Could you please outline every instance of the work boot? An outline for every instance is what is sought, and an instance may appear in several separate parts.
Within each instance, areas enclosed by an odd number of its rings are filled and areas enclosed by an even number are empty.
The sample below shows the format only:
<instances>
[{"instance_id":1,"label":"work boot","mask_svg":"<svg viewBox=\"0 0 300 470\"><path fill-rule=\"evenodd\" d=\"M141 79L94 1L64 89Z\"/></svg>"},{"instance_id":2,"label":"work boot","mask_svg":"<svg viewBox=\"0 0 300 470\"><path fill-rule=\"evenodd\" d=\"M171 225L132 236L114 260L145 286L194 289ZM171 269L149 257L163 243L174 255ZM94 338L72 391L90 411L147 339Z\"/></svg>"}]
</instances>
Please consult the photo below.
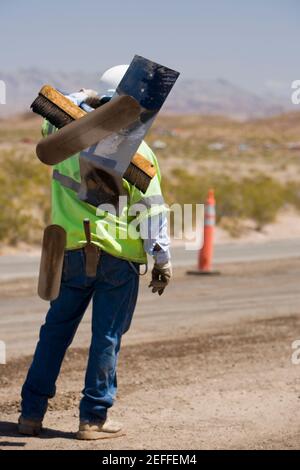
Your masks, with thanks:
<instances>
[{"instance_id":1,"label":"work boot","mask_svg":"<svg viewBox=\"0 0 300 470\"><path fill-rule=\"evenodd\" d=\"M32 436L37 436L41 433L42 429L42 421L40 420L33 420L27 419L21 416L19 417L18 426L18 430L20 434L22 434Z\"/></svg>"},{"instance_id":2,"label":"work boot","mask_svg":"<svg viewBox=\"0 0 300 470\"><path fill-rule=\"evenodd\" d=\"M87 421L80 421L79 429L76 435L76 438L82 440L89 440L104 439L118 437L123 436L125 433L121 431L122 427L120 424L110 420L105 420L107 421L103 421L96 423L91 423Z\"/></svg>"}]
</instances>

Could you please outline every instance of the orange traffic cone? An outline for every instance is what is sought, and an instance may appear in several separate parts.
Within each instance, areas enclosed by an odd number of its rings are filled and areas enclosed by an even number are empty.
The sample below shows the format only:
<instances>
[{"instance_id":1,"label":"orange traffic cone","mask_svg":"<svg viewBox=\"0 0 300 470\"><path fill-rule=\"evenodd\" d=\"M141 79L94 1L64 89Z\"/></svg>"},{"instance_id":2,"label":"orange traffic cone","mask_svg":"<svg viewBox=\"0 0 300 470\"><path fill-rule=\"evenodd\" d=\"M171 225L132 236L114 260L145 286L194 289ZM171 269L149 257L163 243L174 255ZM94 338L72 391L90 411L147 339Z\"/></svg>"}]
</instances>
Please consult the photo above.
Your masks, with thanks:
<instances>
[{"instance_id":1,"label":"orange traffic cone","mask_svg":"<svg viewBox=\"0 0 300 470\"><path fill-rule=\"evenodd\" d=\"M187 274L198 274L203 275L214 274L220 274L220 271L212 271L213 247L214 240L215 214L216 214L215 207L215 201L214 190L210 189L206 200L204 212L204 228L203 247L199 250L198 259L198 269L193 271L188 271Z\"/></svg>"}]
</instances>

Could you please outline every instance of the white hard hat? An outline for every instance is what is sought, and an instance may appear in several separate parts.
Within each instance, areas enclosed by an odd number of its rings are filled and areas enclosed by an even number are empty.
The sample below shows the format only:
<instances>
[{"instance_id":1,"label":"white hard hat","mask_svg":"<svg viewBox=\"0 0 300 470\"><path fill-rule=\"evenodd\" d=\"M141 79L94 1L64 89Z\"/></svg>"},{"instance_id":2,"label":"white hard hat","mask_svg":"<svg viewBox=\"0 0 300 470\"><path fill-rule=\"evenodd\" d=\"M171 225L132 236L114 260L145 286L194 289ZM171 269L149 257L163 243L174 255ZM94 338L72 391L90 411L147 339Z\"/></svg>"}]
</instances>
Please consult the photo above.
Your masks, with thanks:
<instances>
[{"instance_id":1,"label":"white hard hat","mask_svg":"<svg viewBox=\"0 0 300 470\"><path fill-rule=\"evenodd\" d=\"M114 93L118 85L122 79L128 69L129 65L126 64L122 65L115 66L109 69L104 72L100 79L100 94L102 94L102 97L111 97Z\"/></svg>"}]
</instances>

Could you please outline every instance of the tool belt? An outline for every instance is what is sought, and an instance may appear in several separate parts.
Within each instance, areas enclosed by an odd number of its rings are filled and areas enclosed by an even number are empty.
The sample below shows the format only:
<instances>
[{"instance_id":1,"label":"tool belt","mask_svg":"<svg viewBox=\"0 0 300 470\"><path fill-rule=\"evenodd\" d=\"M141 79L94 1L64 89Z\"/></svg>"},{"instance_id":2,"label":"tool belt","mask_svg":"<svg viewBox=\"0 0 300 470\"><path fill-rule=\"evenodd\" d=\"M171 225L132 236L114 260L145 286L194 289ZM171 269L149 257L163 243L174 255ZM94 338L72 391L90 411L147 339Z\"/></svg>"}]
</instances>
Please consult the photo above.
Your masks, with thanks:
<instances>
[{"instance_id":1,"label":"tool belt","mask_svg":"<svg viewBox=\"0 0 300 470\"><path fill-rule=\"evenodd\" d=\"M81 252L84 254L85 266L85 270L87 275L92 277L96 276L98 264L102 255L102 253L106 253L102 249L96 246L95 247L95 256L92 258L91 256L87 256L86 251L86 245L85 247L73 249L66 249L65 252ZM128 262L135 274L139 276L143 276L147 274L148 270L148 266L149 265L145 264L145 268L143 272L142 273L135 267L134 263L128 260Z\"/></svg>"},{"instance_id":2,"label":"tool belt","mask_svg":"<svg viewBox=\"0 0 300 470\"><path fill-rule=\"evenodd\" d=\"M89 219L84 219L83 223L86 237L86 243L82 248L70 249L66 249L66 232L61 226L53 224L47 227L44 232L38 282L38 295L44 300L48 300L53 301L59 296L63 268L64 256L64 252L79 251L84 252L85 268L85 272L88 277L96 277L98 265L103 250L93 243L91 239L90 223ZM128 260L128 262L137 275L145 275L147 271L147 263L145 273L141 274L135 264Z\"/></svg>"}]
</instances>

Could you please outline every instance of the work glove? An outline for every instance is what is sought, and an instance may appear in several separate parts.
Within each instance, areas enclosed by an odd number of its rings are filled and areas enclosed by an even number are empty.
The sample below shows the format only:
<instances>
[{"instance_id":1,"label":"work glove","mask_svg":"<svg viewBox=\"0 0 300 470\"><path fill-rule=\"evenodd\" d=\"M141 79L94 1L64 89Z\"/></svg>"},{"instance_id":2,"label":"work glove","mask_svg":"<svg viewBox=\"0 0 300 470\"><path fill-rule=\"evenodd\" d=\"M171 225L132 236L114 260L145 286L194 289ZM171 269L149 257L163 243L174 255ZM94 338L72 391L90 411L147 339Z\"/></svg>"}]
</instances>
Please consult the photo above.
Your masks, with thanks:
<instances>
[{"instance_id":1,"label":"work glove","mask_svg":"<svg viewBox=\"0 0 300 470\"><path fill-rule=\"evenodd\" d=\"M98 97L98 95L97 91L96 91L92 89L87 89L83 88L79 90L81 91L79 92L81 92L85 93L88 98L93 98Z\"/></svg>"},{"instance_id":2,"label":"work glove","mask_svg":"<svg viewBox=\"0 0 300 470\"><path fill-rule=\"evenodd\" d=\"M159 263L155 263L153 268L152 271L152 279L148 287L152 287L152 292L154 293L158 292L159 295L162 295L172 276L172 266L170 261L168 261L168 262L160 264Z\"/></svg>"},{"instance_id":3,"label":"work glove","mask_svg":"<svg viewBox=\"0 0 300 470\"><path fill-rule=\"evenodd\" d=\"M102 103L101 104L101 99L97 92L95 90L89 89L84 89L84 88L80 90L80 91L85 94L85 98L84 103L88 105L91 108L95 109L99 107ZM88 112L88 111L92 111L90 109L86 109L84 105L83 104L83 109Z\"/></svg>"}]
</instances>

